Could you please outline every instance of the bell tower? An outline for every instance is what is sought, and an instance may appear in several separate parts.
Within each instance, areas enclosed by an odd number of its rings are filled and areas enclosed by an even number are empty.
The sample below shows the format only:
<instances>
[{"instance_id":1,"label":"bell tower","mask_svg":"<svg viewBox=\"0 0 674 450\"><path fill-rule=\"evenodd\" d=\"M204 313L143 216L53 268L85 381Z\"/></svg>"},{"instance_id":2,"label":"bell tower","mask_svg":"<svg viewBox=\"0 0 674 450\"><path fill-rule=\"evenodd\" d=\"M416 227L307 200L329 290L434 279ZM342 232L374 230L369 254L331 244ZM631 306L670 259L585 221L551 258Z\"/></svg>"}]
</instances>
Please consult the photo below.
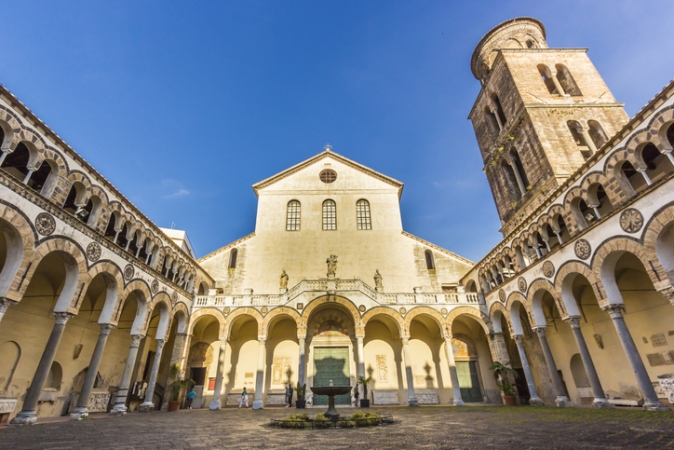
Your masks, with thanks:
<instances>
[{"instance_id":1,"label":"bell tower","mask_svg":"<svg viewBox=\"0 0 674 450\"><path fill-rule=\"evenodd\" d=\"M469 116L474 128L484 165L502 225L504 237L512 230L594 154L604 143L627 123L628 117L623 108L615 99L587 55L587 49L548 48L545 29L540 21L527 17L511 19L495 27L480 40L472 56L470 68L482 87Z\"/></svg>"}]
</instances>

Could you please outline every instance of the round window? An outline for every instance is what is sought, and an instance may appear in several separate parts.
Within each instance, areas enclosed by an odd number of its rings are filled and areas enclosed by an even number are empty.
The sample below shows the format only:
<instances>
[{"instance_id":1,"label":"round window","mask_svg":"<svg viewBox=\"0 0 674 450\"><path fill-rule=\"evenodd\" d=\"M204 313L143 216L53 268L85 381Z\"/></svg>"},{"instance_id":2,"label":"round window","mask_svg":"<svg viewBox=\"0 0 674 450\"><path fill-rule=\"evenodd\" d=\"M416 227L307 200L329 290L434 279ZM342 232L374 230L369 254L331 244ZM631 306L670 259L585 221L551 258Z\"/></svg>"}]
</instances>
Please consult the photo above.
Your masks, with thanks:
<instances>
[{"instance_id":1,"label":"round window","mask_svg":"<svg viewBox=\"0 0 674 450\"><path fill-rule=\"evenodd\" d=\"M327 169L322 171L319 175L320 180L325 183L327 184L332 183L336 180L337 176L336 172L330 169Z\"/></svg>"}]
</instances>

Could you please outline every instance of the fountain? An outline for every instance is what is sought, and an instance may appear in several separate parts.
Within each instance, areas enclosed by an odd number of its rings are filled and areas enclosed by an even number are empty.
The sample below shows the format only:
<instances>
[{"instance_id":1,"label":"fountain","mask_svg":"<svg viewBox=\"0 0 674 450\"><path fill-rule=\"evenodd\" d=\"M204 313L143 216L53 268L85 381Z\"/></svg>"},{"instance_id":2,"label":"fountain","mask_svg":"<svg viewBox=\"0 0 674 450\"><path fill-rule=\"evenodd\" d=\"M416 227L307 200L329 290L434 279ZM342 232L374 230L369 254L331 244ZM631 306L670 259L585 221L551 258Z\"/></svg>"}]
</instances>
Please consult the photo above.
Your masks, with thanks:
<instances>
[{"instance_id":1,"label":"fountain","mask_svg":"<svg viewBox=\"0 0 674 450\"><path fill-rule=\"evenodd\" d=\"M331 421L335 422L339 420L340 414L336 411L335 407L334 400L335 395L340 395L350 393L352 388L349 386L334 386L332 380L330 380L329 386L316 386L310 387L311 391L316 395L327 395L329 399L329 406L325 416L329 418Z\"/></svg>"}]
</instances>

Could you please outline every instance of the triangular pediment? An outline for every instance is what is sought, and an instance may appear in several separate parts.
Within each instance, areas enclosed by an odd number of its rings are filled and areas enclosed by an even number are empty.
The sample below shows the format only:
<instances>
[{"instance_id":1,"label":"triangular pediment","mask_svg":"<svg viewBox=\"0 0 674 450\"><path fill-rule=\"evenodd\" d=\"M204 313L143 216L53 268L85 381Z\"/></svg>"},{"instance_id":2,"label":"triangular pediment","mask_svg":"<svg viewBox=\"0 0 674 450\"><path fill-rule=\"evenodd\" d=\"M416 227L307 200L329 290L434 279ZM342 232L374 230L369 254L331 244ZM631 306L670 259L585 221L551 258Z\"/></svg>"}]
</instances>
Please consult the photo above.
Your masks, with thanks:
<instances>
[{"instance_id":1,"label":"triangular pediment","mask_svg":"<svg viewBox=\"0 0 674 450\"><path fill-rule=\"evenodd\" d=\"M396 189L400 199L404 185L405 184L349 159L330 150L326 150L285 170L253 185L256 196L259 196L259 191L278 183L310 167L318 164L323 160L331 160L375 179Z\"/></svg>"}]
</instances>

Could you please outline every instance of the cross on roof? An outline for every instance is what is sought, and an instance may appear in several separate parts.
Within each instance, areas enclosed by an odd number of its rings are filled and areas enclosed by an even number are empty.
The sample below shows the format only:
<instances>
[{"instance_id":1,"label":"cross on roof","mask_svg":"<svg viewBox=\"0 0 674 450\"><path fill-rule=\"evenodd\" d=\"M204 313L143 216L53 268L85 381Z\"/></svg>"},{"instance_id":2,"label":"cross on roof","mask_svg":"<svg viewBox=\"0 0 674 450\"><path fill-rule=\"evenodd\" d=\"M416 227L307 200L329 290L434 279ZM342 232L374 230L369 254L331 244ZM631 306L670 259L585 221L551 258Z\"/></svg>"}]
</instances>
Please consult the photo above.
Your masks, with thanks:
<instances>
[{"instance_id":1,"label":"cross on roof","mask_svg":"<svg viewBox=\"0 0 674 450\"><path fill-rule=\"evenodd\" d=\"M324 149L325 150L332 150L332 146L329 144L325 144Z\"/></svg>"}]
</instances>

